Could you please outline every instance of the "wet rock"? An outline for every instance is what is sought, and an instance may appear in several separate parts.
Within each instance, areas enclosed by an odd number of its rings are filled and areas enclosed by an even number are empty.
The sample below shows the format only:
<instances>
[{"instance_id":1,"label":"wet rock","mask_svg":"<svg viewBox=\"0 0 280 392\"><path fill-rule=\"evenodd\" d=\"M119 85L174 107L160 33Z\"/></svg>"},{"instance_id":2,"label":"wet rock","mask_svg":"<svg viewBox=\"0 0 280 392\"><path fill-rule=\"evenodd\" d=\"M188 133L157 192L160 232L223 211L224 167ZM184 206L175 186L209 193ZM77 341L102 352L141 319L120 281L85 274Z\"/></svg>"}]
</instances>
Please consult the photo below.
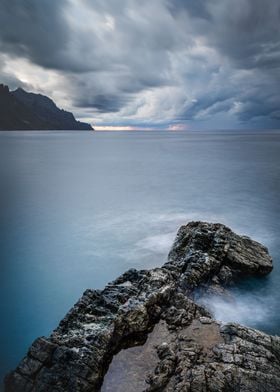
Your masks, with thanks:
<instances>
[{"instance_id":1,"label":"wet rock","mask_svg":"<svg viewBox=\"0 0 280 392\"><path fill-rule=\"evenodd\" d=\"M157 353L160 360L155 370L155 375L147 378L147 382L151 385L146 389L147 392L151 392L163 390L169 381L170 377L174 374L176 366L177 361L177 357L172 346L172 349L165 341L159 346L157 348Z\"/></svg>"},{"instance_id":2,"label":"wet rock","mask_svg":"<svg viewBox=\"0 0 280 392\"><path fill-rule=\"evenodd\" d=\"M179 228L175 241L169 254L168 262L163 268L173 268L181 270L183 273L180 277L180 284L189 292L198 287L203 287L208 290L210 286L215 286L219 289L224 286L233 283L238 278L248 275L255 276L259 276L267 274L272 271L272 260L268 252L267 248L245 236L240 236L231 231L228 227L220 224L211 224L203 222L192 222Z\"/></svg>"},{"instance_id":3,"label":"wet rock","mask_svg":"<svg viewBox=\"0 0 280 392\"><path fill-rule=\"evenodd\" d=\"M238 391L242 392L253 391L280 391L280 375L279 349L274 350L271 337L258 331L232 324L222 326L213 320L211 323L203 324L197 319L192 324L177 335L173 342L174 354L177 360L173 372L164 391L209 391L213 392L220 391ZM150 383L158 379L157 370L149 379ZM280 338L275 338L278 346ZM159 358L159 363L163 361Z\"/></svg>"},{"instance_id":4,"label":"wet rock","mask_svg":"<svg viewBox=\"0 0 280 392\"><path fill-rule=\"evenodd\" d=\"M87 290L49 338L39 338L33 343L26 356L12 373L6 377L4 390L14 392L60 392L64 391L75 392L99 391L113 356L122 350L122 362L126 356L124 349L155 340L158 344L154 348L149 344L149 355L145 359L150 362L149 372L135 362L134 374L138 382L136 386L128 380L122 380L127 392L143 390L143 383L139 382L140 378L147 381L146 391L257 391L280 390L279 377L280 342L278 337L272 337L251 329L233 324L222 326L215 322L208 311L194 302L194 290L223 292L225 287L244 275L263 275L272 271L272 261L266 248L247 237L239 236L223 225L200 222L192 222L180 228L166 263L163 267L150 270L130 270L106 286L104 290ZM154 327L165 322L165 333L159 328ZM106 379L107 386L110 391L110 379ZM152 330L154 334L152 340L148 337Z\"/></svg>"}]
</instances>

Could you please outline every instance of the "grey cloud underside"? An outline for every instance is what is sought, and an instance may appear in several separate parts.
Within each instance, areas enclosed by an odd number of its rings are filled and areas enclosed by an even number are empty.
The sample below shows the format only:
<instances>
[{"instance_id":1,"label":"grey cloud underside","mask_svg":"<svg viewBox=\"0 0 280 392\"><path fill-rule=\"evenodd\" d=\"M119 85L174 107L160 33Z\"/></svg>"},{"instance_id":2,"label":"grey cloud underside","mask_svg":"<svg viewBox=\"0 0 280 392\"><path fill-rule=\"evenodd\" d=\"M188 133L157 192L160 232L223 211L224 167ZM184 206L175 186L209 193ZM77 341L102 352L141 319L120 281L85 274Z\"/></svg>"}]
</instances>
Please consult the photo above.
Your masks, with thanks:
<instances>
[{"instance_id":1,"label":"grey cloud underside","mask_svg":"<svg viewBox=\"0 0 280 392\"><path fill-rule=\"evenodd\" d=\"M167 1L166 3L168 8L174 16L176 16L180 13L184 11L188 12L191 16L201 19L211 19L211 15L208 11L207 6L207 2L204 0L195 0L197 1L189 0L175 0L171 1Z\"/></svg>"},{"instance_id":2,"label":"grey cloud underside","mask_svg":"<svg viewBox=\"0 0 280 392\"><path fill-rule=\"evenodd\" d=\"M25 56L34 62L43 66L48 67L63 68L63 59L61 55L62 50L68 42L69 36L69 26L64 22L63 11L66 1L62 0L58 2L45 0L36 1L32 0L2 0L0 7L0 23L1 27L0 38L0 45L1 51L16 56Z\"/></svg>"},{"instance_id":3,"label":"grey cloud underside","mask_svg":"<svg viewBox=\"0 0 280 392\"><path fill-rule=\"evenodd\" d=\"M97 111L105 113L112 112L118 112L121 108L122 107L128 103L129 99L130 98L120 97L116 95L111 95L111 96L107 94L108 95L97 95L92 98L88 97L81 97L78 101L77 99L76 105L77 107L88 108L96 109Z\"/></svg>"},{"instance_id":4,"label":"grey cloud underside","mask_svg":"<svg viewBox=\"0 0 280 392\"><path fill-rule=\"evenodd\" d=\"M278 89L280 78L280 0L237 0L233 2L229 0L160 0L148 1L124 0L120 3L114 0L82 0L40 1L2 0L0 6L0 52L11 58L23 57L45 69L56 71L64 77L64 88L77 112L81 109L90 109L105 122L112 113L121 116L120 121L160 121L158 113L162 111L162 122L208 120L219 114L225 114L231 118L245 123L254 120L264 126L270 121L278 128L280 100ZM0 71L4 79L14 84L16 80L14 75L3 70L0 57Z\"/></svg>"}]
</instances>

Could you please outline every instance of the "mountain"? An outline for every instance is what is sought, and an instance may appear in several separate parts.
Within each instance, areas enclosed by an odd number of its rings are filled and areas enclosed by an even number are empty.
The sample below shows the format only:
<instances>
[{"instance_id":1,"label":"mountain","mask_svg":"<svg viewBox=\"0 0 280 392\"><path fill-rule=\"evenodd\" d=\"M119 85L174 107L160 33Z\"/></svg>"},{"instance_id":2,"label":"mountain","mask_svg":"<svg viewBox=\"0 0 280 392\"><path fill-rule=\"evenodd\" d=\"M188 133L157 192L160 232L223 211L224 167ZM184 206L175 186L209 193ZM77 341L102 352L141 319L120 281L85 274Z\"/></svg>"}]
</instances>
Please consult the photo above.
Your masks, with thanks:
<instances>
[{"instance_id":1,"label":"mountain","mask_svg":"<svg viewBox=\"0 0 280 392\"><path fill-rule=\"evenodd\" d=\"M0 130L91 130L93 129L90 124L84 123L76 120L72 113L66 111L58 108L52 100L46 96L27 92L21 88L11 92L8 87L0 83Z\"/></svg>"}]
</instances>

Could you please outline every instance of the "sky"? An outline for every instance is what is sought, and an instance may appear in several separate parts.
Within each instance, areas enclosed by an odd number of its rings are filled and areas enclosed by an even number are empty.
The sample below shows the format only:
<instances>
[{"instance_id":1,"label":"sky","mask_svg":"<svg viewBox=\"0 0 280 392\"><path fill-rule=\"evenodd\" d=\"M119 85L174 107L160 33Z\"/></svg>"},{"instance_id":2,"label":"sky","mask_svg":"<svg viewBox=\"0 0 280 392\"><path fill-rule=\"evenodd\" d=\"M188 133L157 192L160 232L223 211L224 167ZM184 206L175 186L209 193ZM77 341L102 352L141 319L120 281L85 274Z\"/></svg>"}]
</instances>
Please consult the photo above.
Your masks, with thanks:
<instances>
[{"instance_id":1,"label":"sky","mask_svg":"<svg viewBox=\"0 0 280 392\"><path fill-rule=\"evenodd\" d=\"M72 111L77 118L92 124L98 129L118 130L155 129L183 130L188 129L280 129L280 0L63 0L0 0L0 82L7 84L13 89L20 87L50 96L61 108Z\"/></svg>"}]
</instances>

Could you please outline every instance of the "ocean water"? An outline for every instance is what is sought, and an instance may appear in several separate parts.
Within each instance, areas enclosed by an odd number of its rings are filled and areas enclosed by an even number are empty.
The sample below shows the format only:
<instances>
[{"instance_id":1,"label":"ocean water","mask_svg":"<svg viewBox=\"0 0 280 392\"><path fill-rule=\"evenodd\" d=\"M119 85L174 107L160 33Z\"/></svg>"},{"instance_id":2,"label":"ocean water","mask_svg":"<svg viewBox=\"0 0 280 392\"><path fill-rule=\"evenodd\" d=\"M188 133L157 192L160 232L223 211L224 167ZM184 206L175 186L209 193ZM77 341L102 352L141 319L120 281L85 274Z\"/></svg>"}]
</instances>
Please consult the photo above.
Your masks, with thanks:
<instances>
[{"instance_id":1,"label":"ocean water","mask_svg":"<svg viewBox=\"0 0 280 392\"><path fill-rule=\"evenodd\" d=\"M244 281L234 292L236 301L233 305L211 297L209 304L219 320L240 322L273 334L280 334L280 202L280 131L148 132L34 132L0 132L0 237L1 283L0 288L1 340L0 363L1 377L16 365L36 337L48 334L87 288L100 288L129 268L150 268L163 264L179 226L191 220L204 220L224 223L239 233L249 235L268 246L274 261L274 271L265 279Z\"/></svg>"}]
</instances>

